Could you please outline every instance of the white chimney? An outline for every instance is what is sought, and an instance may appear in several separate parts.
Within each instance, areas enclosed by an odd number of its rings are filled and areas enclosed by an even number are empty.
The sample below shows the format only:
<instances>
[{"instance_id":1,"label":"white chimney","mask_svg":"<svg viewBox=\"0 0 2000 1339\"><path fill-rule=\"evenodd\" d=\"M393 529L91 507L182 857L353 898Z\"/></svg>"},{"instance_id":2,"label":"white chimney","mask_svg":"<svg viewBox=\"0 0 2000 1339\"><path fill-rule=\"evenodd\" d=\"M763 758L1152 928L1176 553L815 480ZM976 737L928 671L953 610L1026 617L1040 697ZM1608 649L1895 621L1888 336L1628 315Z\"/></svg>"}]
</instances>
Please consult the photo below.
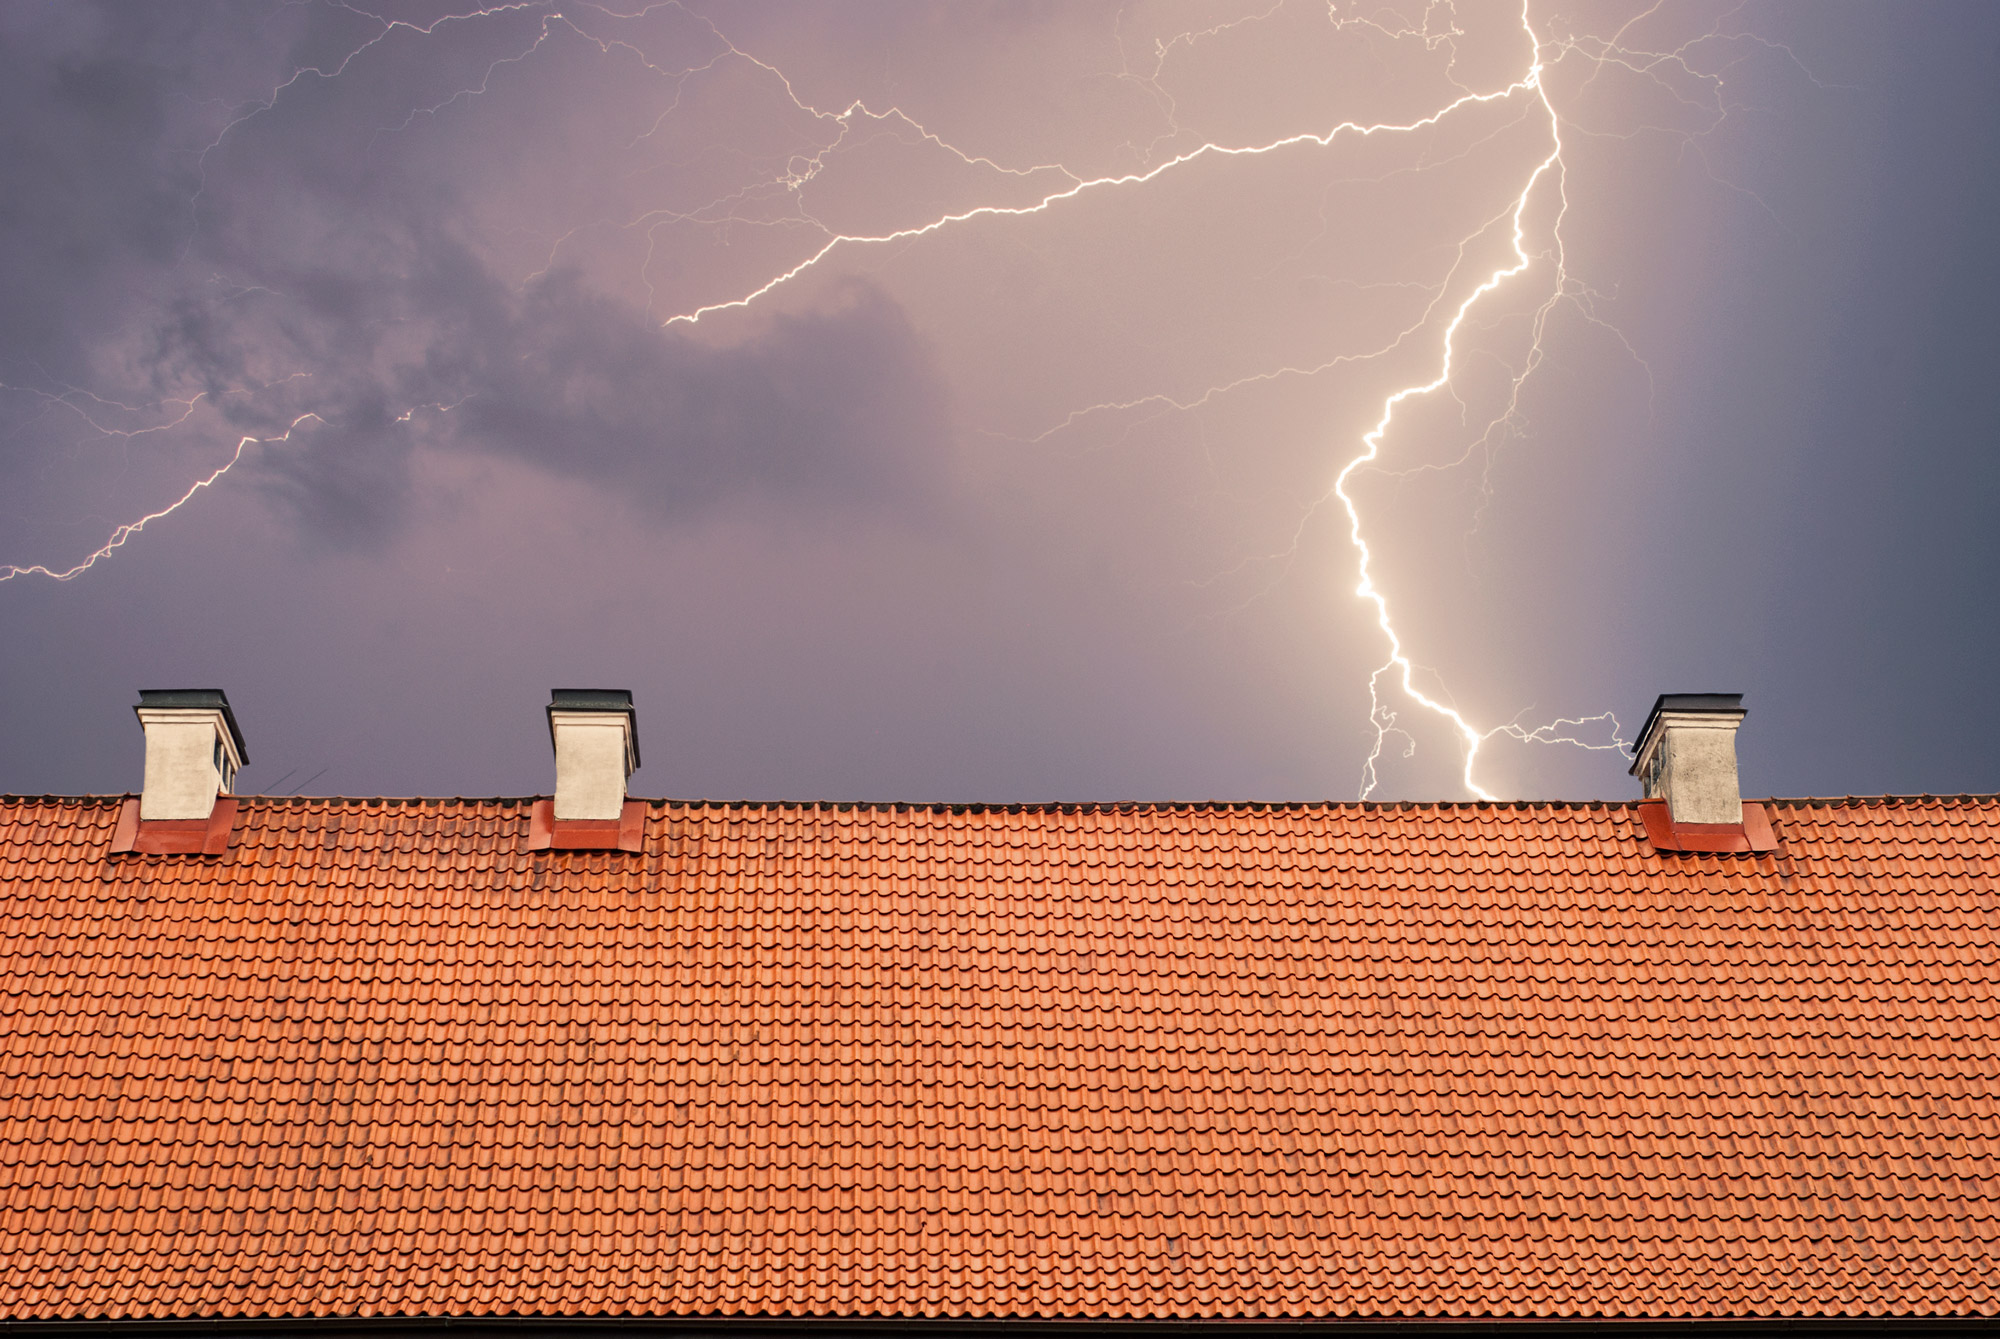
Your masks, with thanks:
<instances>
[{"instance_id":1,"label":"white chimney","mask_svg":"<svg viewBox=\"0 0 2000 1339\"><path fill-rule=\"evenodd\" d=\"M220 690L140 690L140 701L134 708L145 732L144 778L139 811L140 820L189 820L210 818L217 796L231 794L237 770L247 761L247 750L225 694Z\"/></svg>"},{"instance_id":2,"label":"white chimney","mask_svg":"<svg viewBox=\"0 0 2000 1339\"><path fill-rule=\"evenodd\" d=\"M1640 778L1644 799L1665 798L1672 821L1677 824L1740 824L1744 823L1734 736L1745 715L1739 694L1666 694L1659 697L1640 733L1630 773Z\"/></svg>"},{"instance_id":3,"label":"white chimney","mask_svg":"<svg viewBox=\"0 0 2000 1339\"><path fill-rule=\"evenodd\" d=\"M629 690L556 690L547 709L557 768L554 814L555 820L619 820L626 797L626 780L640 765L636 728L636 714Z\"/></svg>"}]
</instances>

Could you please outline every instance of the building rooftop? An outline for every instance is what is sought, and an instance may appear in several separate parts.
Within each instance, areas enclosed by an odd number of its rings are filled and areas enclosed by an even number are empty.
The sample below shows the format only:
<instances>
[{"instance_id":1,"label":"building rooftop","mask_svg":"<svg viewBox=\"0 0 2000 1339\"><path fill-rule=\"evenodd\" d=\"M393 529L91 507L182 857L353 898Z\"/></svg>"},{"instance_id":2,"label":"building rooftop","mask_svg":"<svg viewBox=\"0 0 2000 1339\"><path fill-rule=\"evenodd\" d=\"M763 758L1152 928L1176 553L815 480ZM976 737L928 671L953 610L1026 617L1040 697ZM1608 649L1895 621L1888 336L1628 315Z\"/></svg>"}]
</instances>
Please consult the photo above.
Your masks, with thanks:
<instances>
[{"instance_id":1,"label":"building rooftop","mask_svg":"<svg viewBox=\"0 0 2000 1339\"><path fill-rule=\"evenodd\" d=\"M1990 1316L2000 1312L2000 798L1768 801L1775 852L1702 855L1656 850L1634 804L839 805L646 802L638 850L529 850L532 800L237 799L221 854L112 854L126 798L9 798L0 814L0 1318L613 1315L619 1316L1464 1317Z\"/></svg>"}]
</instances>

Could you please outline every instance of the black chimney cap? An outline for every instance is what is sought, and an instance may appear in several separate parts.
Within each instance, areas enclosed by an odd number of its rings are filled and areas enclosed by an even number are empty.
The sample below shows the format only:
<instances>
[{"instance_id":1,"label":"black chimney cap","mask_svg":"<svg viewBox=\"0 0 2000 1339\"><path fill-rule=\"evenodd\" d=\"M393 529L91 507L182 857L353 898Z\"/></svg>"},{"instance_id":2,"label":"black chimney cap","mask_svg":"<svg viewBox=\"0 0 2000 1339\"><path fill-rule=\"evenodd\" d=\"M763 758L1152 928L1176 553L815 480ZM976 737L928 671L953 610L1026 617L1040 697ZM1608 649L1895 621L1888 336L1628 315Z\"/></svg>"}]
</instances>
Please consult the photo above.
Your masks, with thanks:
<instances>
[{"instance_id":1,"label":"black chimney cap","mask_svg":"<svg viewBox=\"0 0 2000 1339\"><path fill-rule=\"evenodd\" d=\"M215 710L222 714L240 763L247 765L249 760L243 736L224 691L219 689L183 689L179 690L139 690L140 701L135 707L135 712L141 708Z\"/></svg>"},{"instance_id":2,"label":"black chimney cap","mask_svg":"<svg viewBox=\"0 0 2000 1339\"><path fill-rule=\"evenodd\" d=\"M1741 694L1707 693L1703 694L1660 694L1635 739L1641 745L1651 733L1657 719L1663 711L1688 712L1710 712L1739 714L1743 712Z\"/></svg>"},{"instance_id":3,"label":"black chimney cap","mask_svg":"<svg viewBox=\"0 0 2000 1339\"><path fill-rule=\"evenodd\" d=\"M551 709L593 711L621 711L630 712L634 710L631 691L627 690L589 689L552 689L550 705Z\"/></svg>"}]
</instances>

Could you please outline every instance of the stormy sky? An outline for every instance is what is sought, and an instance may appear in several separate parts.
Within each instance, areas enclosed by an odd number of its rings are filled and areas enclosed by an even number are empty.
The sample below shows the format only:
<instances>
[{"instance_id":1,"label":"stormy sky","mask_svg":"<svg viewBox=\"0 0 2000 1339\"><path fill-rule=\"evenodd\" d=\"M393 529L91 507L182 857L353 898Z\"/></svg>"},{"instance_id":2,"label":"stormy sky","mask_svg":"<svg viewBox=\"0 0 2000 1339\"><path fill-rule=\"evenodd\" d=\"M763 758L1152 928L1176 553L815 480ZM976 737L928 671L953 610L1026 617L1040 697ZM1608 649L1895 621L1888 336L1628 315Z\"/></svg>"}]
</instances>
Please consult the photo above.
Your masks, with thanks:
<instances>
[{"instance_id":1,"label":"stormy sky","mask_svg":"<svg viewBox=\"0 0 2000 1339\"><path fill-rule=\"evenodd\" d=\"M225 687L250 744L240 790L284 794L536 794L553 783L543 707L551 686L633 689L650 796L925 800L1324 799L1373 798L1464 799L1462 732L1391 674L1336 483L1396 399L1375 457L1344 476L1414 687L1484 735L1474 778L1504 798L1624 798L1636 792L1617 750L1526 739L1543 726L1606 746L1664 691L1742 691L1748 794L2000 791L1991 691L2000 662L1991 573L1999 568L2000 10L1988 4L1486 3L511 3L0 3L0 791L121 793L139 781L138 688Z\"/></svg>"}]
</instances>

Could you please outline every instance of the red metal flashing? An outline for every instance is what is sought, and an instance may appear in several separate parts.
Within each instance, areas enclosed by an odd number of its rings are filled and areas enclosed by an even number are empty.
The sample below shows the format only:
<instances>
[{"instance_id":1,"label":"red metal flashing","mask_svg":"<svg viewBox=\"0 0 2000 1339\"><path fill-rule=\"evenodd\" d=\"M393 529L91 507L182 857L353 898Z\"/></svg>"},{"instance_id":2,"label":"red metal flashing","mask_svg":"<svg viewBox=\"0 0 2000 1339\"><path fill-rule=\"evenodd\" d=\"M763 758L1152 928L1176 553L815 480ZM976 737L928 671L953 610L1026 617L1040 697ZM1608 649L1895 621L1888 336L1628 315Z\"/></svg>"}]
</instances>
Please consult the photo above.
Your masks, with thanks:
<instances>
[{"instance_id":1,"label":"red metal flashing","mask_svg":"<svg viewBox=\"0 0 2000 1339\"><path fill-rule=\"evenodd\" d=\"M1658 851L1685 853L1762 853L1775 851L1778 845L1766 810L1761 804L1746 802L1742 804L1743 820L1740 824L1675 823L1664 798L1640 802L1640 815L1649 842Z\"/></svg>"},{"instance_id":2,"label":"red metal flashing","mask_svg":"<svg viewBox=\"0 0 2000 1339\"><path fill-rule=\"evenodd\" d=\"M138 828L139 801L135 798L127 798L120 806L119 814L108 853L113 854L133 852Z\"/></svg>"},{"instance_id":3,"label":"red metal flashing","mask_svg":"<svg viewBox=\"0 0 2000 1339\"><path fill-rule=\"evenodd\" d=\"M616 850L636 853L642 851L647 803L643 800L626 800L618 820L555 820L553 798L536 800L531 810L528 850Z\"/></svg>"},{"instance_id":4,"label":"red metal flashing","mask_svg":"<svg viewBox=\"0 0 2000 1339\"><path fill-rule=\"evenodd\" d=\"M239 801L233 796L219 796L208 818L186 820L140 820L140 799L130 797L123 802L108 854L130 853L154 855L196 854L219 855L227 852Z\"/></svg>"}]
</instances>

